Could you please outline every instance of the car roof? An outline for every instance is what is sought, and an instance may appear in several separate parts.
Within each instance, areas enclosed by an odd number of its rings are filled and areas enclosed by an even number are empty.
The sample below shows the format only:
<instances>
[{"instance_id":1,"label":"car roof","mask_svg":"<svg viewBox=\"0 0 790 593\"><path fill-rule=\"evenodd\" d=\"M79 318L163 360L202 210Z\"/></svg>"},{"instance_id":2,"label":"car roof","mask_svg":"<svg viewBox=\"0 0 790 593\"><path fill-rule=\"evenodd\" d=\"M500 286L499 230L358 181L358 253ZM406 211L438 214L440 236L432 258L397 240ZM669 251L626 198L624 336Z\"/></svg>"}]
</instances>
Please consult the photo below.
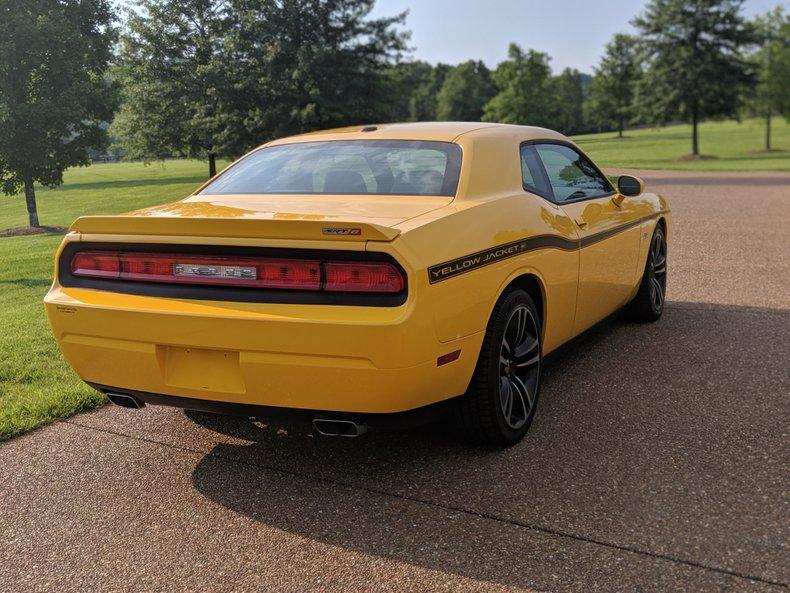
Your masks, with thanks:
<instances>
[{"instance_id":1,"label":"car roof","mask_svg":"<svg viewBox=\"0 0 790 593\"><path fill-rule=\"evenodd\" d=\"M419 122L360 125L313 132L279 139L266 144L266 146L303 142L343 140L420 140L452 142L464 135L474 132L475 137L488 136L517 135L524 141L543 139L565 139L564 136L555 131L539 127L480 122Z\"/></svg>"}]
</instances>

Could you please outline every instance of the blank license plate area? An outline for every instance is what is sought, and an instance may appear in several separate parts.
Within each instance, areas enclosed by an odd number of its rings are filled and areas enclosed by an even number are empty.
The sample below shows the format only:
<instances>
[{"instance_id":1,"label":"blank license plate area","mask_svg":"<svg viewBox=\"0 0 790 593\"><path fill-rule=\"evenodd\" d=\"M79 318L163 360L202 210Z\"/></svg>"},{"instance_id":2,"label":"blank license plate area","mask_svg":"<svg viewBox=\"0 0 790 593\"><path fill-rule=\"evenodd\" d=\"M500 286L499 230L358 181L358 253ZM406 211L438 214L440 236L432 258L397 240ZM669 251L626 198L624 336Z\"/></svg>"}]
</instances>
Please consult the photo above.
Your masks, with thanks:
<instances>
[{"instance_id":1,"label":"blank license plate area","mask_svg":"<svg viewBox=\"0 0 790 593\"><path fill-rule=\"evenodd\" d=\"M165 383L170 386L199 390L240 393L245 393L245 388L240 369L238 352L168 346L160 346L164 349Z\"/></svg>"}]
</instances>

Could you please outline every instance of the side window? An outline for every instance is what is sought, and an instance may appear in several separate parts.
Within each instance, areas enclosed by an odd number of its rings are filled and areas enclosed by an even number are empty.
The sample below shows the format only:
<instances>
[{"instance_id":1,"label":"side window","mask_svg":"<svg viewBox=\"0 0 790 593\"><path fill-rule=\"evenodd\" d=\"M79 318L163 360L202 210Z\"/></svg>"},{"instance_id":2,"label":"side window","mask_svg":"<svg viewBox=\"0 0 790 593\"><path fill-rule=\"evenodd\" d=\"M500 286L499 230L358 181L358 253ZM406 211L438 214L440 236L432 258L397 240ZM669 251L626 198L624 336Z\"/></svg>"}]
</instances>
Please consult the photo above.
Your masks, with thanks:
<instances>
[{"instance_id":1,"label":"side window","mask_svg":"<svg viewBox=\"0 0 790 593\"><path fill-rule=\"evenodd\" d=\"M542 196L551 199L552 193L541 164L537 153L534 146L524 144L520 148L521 165L522 175L522 183L525 189Z\"/></svg>"},{"instance_id":2,"label":"side window","mask_svg":"<svg viewBox=\"0 0 790 593\"><path fill-rule=\"evenodd\" d=\"M556 144L542 144L535 147L548 176L556 202L563 202L597 197L612 192L612 188L608 181L594 168L590 162L573 149L567 146Z\"/></svg>"}]
</instances>

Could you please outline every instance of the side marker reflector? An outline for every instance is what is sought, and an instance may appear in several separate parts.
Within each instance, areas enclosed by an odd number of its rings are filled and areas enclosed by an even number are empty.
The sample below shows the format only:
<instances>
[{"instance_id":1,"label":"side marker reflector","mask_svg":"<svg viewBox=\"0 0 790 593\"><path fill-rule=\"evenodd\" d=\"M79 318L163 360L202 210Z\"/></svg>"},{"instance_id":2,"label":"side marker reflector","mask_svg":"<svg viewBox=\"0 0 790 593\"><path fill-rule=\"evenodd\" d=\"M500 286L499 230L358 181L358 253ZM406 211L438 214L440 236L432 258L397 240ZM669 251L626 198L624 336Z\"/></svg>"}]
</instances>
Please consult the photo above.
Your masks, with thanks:
<instances>
[{"instance_id":1,"label":"side marker reflector","mask_svg":"<svg viewBox=\"0 0 790 593\"><path fill-rule=\"evenodd\" d=\"M460 349L443 355L437 358L437 366L441 366L447 364L456 360L460 357L461 351Z\"/></svg>"}]
</instances>

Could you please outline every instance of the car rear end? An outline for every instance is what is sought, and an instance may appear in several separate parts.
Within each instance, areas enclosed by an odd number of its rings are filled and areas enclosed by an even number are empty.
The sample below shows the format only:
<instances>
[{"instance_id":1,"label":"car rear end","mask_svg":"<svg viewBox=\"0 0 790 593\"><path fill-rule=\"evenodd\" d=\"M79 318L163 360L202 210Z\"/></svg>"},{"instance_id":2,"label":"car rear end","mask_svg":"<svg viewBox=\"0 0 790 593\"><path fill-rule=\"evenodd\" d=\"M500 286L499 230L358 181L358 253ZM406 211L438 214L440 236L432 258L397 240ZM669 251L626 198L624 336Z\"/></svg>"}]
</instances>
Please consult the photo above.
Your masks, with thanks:
<instances>
[{"instance_id":1,"label":"car rear end","mask_svg":"<svg viewBox=\"0 0 790 593\"><path fill-rule=\"evenodd\" d=\"M75 223L58 251L54 284L45 299L48 318L63 355L84 381L130 405L145 402L254 415L259 408L366 415L400 413L463 394L473 367L479 335L442 343L436 336L425 268L408 251L396 226L400 218L374 217L372 202L392 208L390 198L344 198L344 212L324 214L273 212L254 207L255 197L210 195L126 216L82 218ZM298 212L299 198L284 196L281 201L293 201ZM436 205L427 197L421 212Z\"/></svg>"}]
</instances>

